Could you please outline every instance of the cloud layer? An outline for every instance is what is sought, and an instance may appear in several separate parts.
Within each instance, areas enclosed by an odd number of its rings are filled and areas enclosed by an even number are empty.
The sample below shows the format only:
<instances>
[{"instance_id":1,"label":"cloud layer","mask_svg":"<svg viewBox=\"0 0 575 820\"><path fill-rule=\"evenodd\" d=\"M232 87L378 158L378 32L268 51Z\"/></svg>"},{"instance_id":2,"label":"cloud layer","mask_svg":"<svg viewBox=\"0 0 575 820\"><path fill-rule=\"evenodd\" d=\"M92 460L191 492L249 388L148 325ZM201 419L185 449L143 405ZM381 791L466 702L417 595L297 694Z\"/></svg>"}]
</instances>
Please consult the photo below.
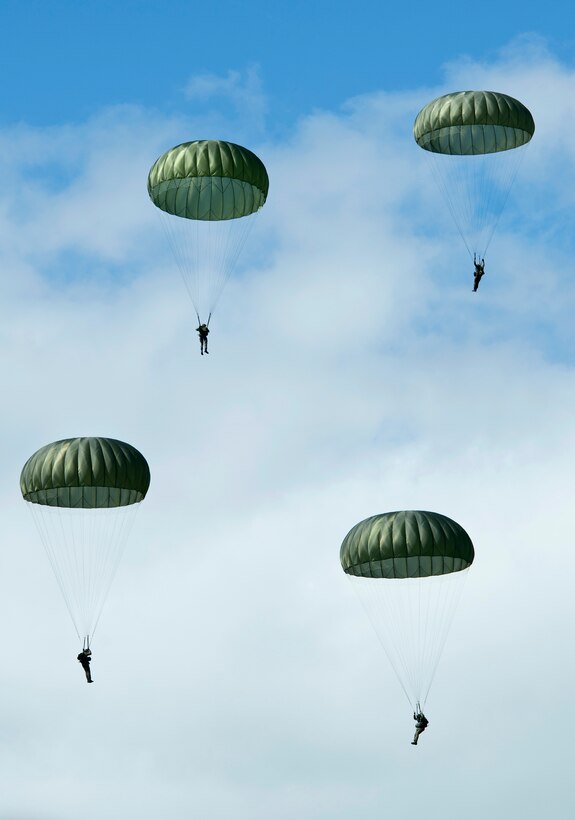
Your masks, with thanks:
<instances>
[{"instance_id":1,"label":"cloud layer","mask_svg":"<svg viewBox=\"0 0 575 820\"><path fill-rule=\"evenodd\" d=\"M445 87L357 97L339 111L309 113L283 141L262 139L256 122L251 146L265 162L271 178L270 197L212 323L210 359L200 358L193 313L144 189L148 167L165 148L205 130L211 118L168 120L145 110L119 107L60 129L15 128L1 133L0 261L3 288L0 355L3 377L4 460L0 481L4 514L1 716L2 820L60 820L111 817L267 820L415 817L424 807L429 819L564 816L570 798L564 716L575 673L568 651L572 619L571 476L575 452L571 274L575 74L537 42L520 40L488 66L466 61L446 66ZM402 508L436 509L460 521L475 542L477 555L429 702L430 727L416 751L409 745L412 726L408 705L338 564L339 543L352 525L368 514ZM106 435L130 441L148 457L153 477L94 642L94 687L83 686L72 628L17 486L20 467L33 451L50 440L73 435ZM538 128L490 253L488 275L474 296L469 260L409 133L416 111L433 95L464 87L493 87L519 97L532 109ZM230 73L226 79L200 77L190 80L189 95L259 94L259 80Z\"/></svg>"}]
</instances>

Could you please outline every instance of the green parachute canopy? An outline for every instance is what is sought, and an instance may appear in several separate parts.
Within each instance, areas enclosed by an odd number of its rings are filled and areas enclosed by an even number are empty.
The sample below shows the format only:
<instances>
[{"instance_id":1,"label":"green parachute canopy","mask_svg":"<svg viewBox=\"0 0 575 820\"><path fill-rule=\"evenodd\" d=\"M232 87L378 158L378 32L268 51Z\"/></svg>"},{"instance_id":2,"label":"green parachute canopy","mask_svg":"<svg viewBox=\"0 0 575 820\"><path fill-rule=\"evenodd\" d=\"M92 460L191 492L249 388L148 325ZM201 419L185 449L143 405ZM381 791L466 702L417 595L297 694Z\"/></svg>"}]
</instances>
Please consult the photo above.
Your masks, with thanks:
<instances>
[{"instance_id":1,"label":"green parachute canopy","mask_svg":"<svg viewBox=\"0 0 575 820\"><path fill-rule=\"evenodd\" d=\"M435 99L425 106L417 115L414 125L414 137L419 146L430 152L454 155L476 155L499 152L517 148L530 141L535 131L534 120L529 110L518 100L502 93L489 91L463 91L448 94Z\"/></svg>"},{"instance_id":2,"label":"green parachute canopy","mask_svg":"<svg viewBox=\"0 0 575 820\"><path fill-rule=\"evenodd\" d=\"M341 564L366 611L402 687L414 710L419 710L426 702L468 570L474 559L474 548L468 535L460 525L446 516L433 512L408 510L384 513L367 518L353 527L343 540L340 551Z\"/></svg>"},{"instance_id":3,"label":"green parachute canopy","mask_svg":"<svg viewBox=\"0 0 575 820\"><path fill-rule=\"evenodd\" d=\"M521 160L535 130L534 118L524 104L509 95L491 91L461 91L448 94L432 100L417 115L413 129L415 141L427 154L429 163L456 226L471 257L483 258L490 244L517 174Z\"/></svg>"},{"instance_id":4,"label":"green parachute canopy","mask_svg":"<svg viewBox=\"0 0 575 820\"><path fill-rule=\"evenodd\" d=\"M60 440L42 447L28 459L22 470L20 480L21 492L34 519L49 560L79 638L88 646L97 626L106 598L125 546L136 511L147 493L150 482L150 471L144 456L131 445L114 439L97 437L83 437Z\"/></svg>"},{"instance_id":5,"label":"green parachute canopy","mask_svg":"<svg viewBox=\"0 0 575 820\"><path fill-rule=\"evenodd\" d=\"M230 142L218 140L197 140L184 143L168 150L153 164L148 177L148 194L161 215L164 229L200 323L209 321L225 285L235 268L256 214L266 202L269 186L268 174L262 161L248 149Z\"/></svg>"},{"instance_id":6,"label":"green parachute canopy","mask_svg":"<svg viewBox=\"0 0 575 820\"><path fill-rule=\"evenodd\" d=\"M44 446L31 456L22 469L20 484L24 499L32 503L56 507L87 508L106 508L130 505L141 501L146 495L150 481L150 472L147 462L140 452L130 445L114 439L95 437L84 437L61 440Z\"/></svg>"},{"instance_id":7,"label":"green parachute canopy","mask_svg":"<svg viewBox=\"0 0 575 820\"><path fill-rule=\"evenodd\" d=\"M340 553L341 566L347 574L369 578L416 578L447 574L468 568L474 560L474 550L470 538L461 526L444 515L423 511L396 511L373 516L355 525L344 539Z\"/></svg>"},{"instance_id":8,"label":"green parachute canopy","mask_svg":"<svg viewBox=\"0 0 575 820\"><path fill-rule=\"evenodd\" d=\"M233 143L217 140L198 140L181 144L169 150L156 160L149 173L148 190L150 198L157 207L170 214L193 220L215 221L234 219L247 216L259 210L265 203L269 187L268 174L261 160L249 150Z\"/></svg>"}]
</instances>

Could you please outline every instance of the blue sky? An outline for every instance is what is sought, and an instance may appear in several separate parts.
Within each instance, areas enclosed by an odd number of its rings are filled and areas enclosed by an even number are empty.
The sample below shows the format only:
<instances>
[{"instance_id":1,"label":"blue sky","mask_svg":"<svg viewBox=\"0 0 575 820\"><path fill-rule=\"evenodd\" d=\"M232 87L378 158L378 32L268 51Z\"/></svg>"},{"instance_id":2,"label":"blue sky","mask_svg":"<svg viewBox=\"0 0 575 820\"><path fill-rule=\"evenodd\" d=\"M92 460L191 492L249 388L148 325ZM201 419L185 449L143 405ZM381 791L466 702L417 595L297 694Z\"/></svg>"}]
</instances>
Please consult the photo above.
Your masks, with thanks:
<instances>
[{"instance_id":1,"label":"blue sky","mask_svg":"<svg viewBox=\"0 0 575 820\"><path fill-rule=\"evenodd\" d=\"M166 112L181 111L183 90L192 76L208 73L222 75L256 66L269 109L267 125L270 134L292 127L297 118L315 108L336 108L351 97L380 90L396 91L434 85L442 80L442 65L464 55L489 61L518 34L533 33L545 38L555 54L569 63L573 58L575 35L566 27L560 4L551 12L546 4L486 1L476 8L460 3L385 4L372 0L355 4L325 0L278 2L227 0L217 3L140 0L88 2L21 2L5 0L0 7L0 21L4 42L0 62L0 74L4 79L0 121L5 124L22 121L37 125L51 125L83 119L102 107L121 104L145 105Z\"/></svg>"},{"instance_id":2,"label":"blue sky","mask_svg":"<svg viewBox=\"0 0 575 820\"><path fill-rule=\"evenodd\" d=\"M573 251L575 94L574 42L563 11L515 4L442 9L318 3L199 5L144 3L3 3L0 7L4 88L0 116L0 400L2 545L0 556L0 820L78 820L116 819L380 820L382 813L402 819L456 820L570 818L573 805L567 707L575 682L572 652L573 496L575 372ZM429 509L449 515L469 531L477 555L428 701L429 729L414 751L410 708L339 565L339 544L352 525L369 515L396 509ZM94 640L93 688L83 683L74 631L17 484L21 467L33 452L50 441L77 435L104 435L128 441L145 454L153 474ZM222 135L253 148L270 172L270 194L211 322L210 357L200 357L195 315L146 192L147 170L158 155L180 140ZM413 117L431 96L459 88L495 88L527 103L538 126L489 252L486 277L474 295L469 258L411 136Z\"/></svg>"}]
</instances>

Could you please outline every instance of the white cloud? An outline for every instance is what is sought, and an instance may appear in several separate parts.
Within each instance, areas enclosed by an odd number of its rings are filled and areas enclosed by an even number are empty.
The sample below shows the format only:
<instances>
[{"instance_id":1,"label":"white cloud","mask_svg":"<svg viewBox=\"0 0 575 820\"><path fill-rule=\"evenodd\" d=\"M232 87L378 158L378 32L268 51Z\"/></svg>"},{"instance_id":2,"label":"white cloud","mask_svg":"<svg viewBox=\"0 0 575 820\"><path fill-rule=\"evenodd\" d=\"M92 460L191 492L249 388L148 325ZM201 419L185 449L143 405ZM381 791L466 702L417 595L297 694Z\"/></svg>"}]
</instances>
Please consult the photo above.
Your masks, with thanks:
<instances>
[{"instance_id":1,"label":"white cloud","mask_svg":"<svg viewBox=\"0 0 575 820\"><path fill-rule=\"evenodd\" d=\"M250 129L255 132L264 127L266 114L268 106L266 97L263 90L259 67L251 64L244 71L230 70L224 75L209 73L197 74L189 80L185 89L186 96L191 102L208 103L218 100L228 104L239 120L250 124Z\"/></svg>"},{"instance_id":2,"label":"white cloud","mask_svg":"<svg viewBox=\"0 0 575 820\"><path fill-rule=\"evenodd\" d=\"M4 555L0 583L3 671L0 677L0 764L5 780L0 816L44 820L109 816L136 817L284 818L376 818L385 810L402 819L422 811L414 791L414 754L418 755L417 782L428 818L491 817L539 817L553 793L555 817L570 800L565 710L575 671L568 652L572 606L571 479L575 448L571 419L575 385L570 359L574 287L563 267L573 249L568 236L549 251L544 207L569 220L569 141L554 135L555 103L574 95L574 74L546 53L503 57L489 67L462 63L448 68L446 88L358 98L341 113L310 114L287 141L252 146L270 169L270 197L246 248L243 273L229 284L212 324L210 358L200 358L193 313L146 198L146 168L187 121L166 122L143 111L116 109L75 128L4 133L2 155L14 157L0 201L2 418L5 434L2 474ZM338 566L339 543L353 523L374 512L410 507L436 509L460 521L475 541L477 556L429 703L431 725L417 752L410 747L411 719L399 687ZM152 482L94 641L94 687L83 686L71 625L17 489L19 469L36 447L61 436L105 434L131 441L151 462ZM416 110L436 92L466 85L499 87L527 101L539 128L479 293L474 297L464 247L437 212L441 206L409 131ZM251 81L232 74L193 85L191 96L247 93ZM73 276L70 252L83 260L86 275ZM39 173L55 162L61 184ZM529 231L510 219L520 209ZM561 115L569 126L570 102Z\"/></svg>"}]
</instances>

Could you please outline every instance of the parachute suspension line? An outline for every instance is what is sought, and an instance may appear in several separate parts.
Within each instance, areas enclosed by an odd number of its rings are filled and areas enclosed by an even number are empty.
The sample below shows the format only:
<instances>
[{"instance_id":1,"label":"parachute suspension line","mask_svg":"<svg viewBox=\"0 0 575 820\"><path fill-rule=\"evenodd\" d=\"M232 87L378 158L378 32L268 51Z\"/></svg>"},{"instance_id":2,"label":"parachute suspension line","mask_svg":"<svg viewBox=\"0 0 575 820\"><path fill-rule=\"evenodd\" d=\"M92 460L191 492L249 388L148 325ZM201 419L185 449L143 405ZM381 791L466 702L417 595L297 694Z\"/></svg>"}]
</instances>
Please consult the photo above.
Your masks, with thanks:
<instances>
[{"instance_id":1,"label":"parachute suspension line","mask_svg":"<svg viewBox=\"0 0 575 820\"><path fill-rule=\"evenodd\" d=\"M394 609L387 600L379 602L375 597L378 588L369 579L370 586L369 591L372 597L371 601L372 605L379 606L386 611L384 616L392 624L396 634L402 638L393 644L389 642L384 648L398 679L403 683L403 679L407 682L409 691L408 698L412 705L415 682L413 678L413 668L410 664L407 653L402 649L408 645L406 638L413 629L412 619L413 615L412 608L408 606L403 596L398 597L397 605ZM391 593L391 588L387 588Z\"/></svg>"},{"instance_id":2,"label":"parachute suspension line","mask_svg":"<svg viewBox=\"0 0 575 820\"><path fill-rule=\"evenodd\" d=\"M420 697L423 686L423 677L427 670L421 664L419 658L421 654L417 637L421 632L417 602L418 592L421 588L421 579L416 578L392 579L360 579L356 580L358 595L362 601L392 667L411 705ZM385 586L385 591L380 586L382 581ZM382 624L387 628L381 629Z\"/></svg>"},{"instance_id":3,"label":"parachute suspension line","mask_svg":"<svg viewBox=\"0 0 575 820\"><path fill-rule=\"evenodd\" d=\"M360 587L361 590L365 589L369 597L369 605L372 612L373 622L377 633L377 622L382 620L390 624L391 634L398 636L394 642L387 633L385 641L382 632L379 637L397 677L408 692L409 703L413 705L413 694L416 690L416 681L414 677L414 666L410 661L408 648L410 644L409 636L413 634L413 608L403 593L403 589L392 581L387 581L385 591L390 594L384 596L379 594L378 585L371 579L366 579L367 585Z\"/></svg>"},{"instance_id":4,"label":"parachute suspension line","mask_svg":"<svg viewBox=\"0 0 575 820\"><path fill-rule=\"evenodd\" d=\"M424 579L424 582L419 582L419 587L420 595L425 594L425 612L423 615L424 633L419 646L419 667L421 675L418 684L418 704L425 703L426 698L425 685L427 681L423 679L423 671L429 669L430 661L434 657L435 647L433 638L435 630L430 630L430 624L436 625L437 622L433 605L433 600L437 606L438 596L425 581L430 579ZM432 584L439 587L441 580L435 583L435 579L431 579Z\"/></svg>"},{"instance_id":5,"label":"parachute suspension line","mask_svg":"<svg viewBox=\"0 0 575 820\"><path fill-rule=\"evenodd\" d=\"M474 254L484 259L500 221L528 146L527 144L516 149L485 154L459 156L431 152L430 163L435 181L470 257Z\"/></svg>"},{"instance_id":6,"label":"parachute suspension line","mask_svg":"<svg viewBox=\"0 0 575 820\"><path fill-rule=\"evenodd\" d=\"M415 600L407 594L415 582L420 594L421 590L421 584L419 580L407 579L394 579L399 581L399 587L396 582L393 588L400 596L401 608L400 612L401 623L406 625L404 632L405 657L404 662L410 682L412 698L416 698L421 686L420 680L422 673L421 666L418 661L416 648L415 657L410 660L407 647L417 646L418 634L420 630L420 614Z\"/></svg>"},{"instance_id":7,"label":"parachute suspension line","mask_svg":"<svg viewBox=\"0 0 575 820\"><path fill-rule=\"evenodd\" d=\"M168 213L158 208L162 225L181 276L197 314L213 314L216 307L252 229L256 212L242 217L222 220L198 219L189 219ZM222 196L232 181L228 180L222 187Z\"/></svg>"},{"instance_id":8,"label":"parachute suspension line","mask_svg":"<svg viewBox=\"0 0 575 820\"><path fill-rule=\"evenodd\" d=\"M454 618L467 578L469 567L451 575L440 576L445 582L442 587L447 587L447 594L442 594L440 603L438 595L436 602L436 609L440 611L437 620L440 625L436 632L436 639L430 647L429 656L429 662L431 669L427 686L422 701L424 706L435 677L437 670Z\"/></svg>"},{"instance_id":9,"label":"parachute suspension line","mask_svg":"<svg viewBox=\"0 0 575 820\"><path fill-rule=\"evenodd\" d=\"M405 659L397 658L383 640L377 625L377 622L371 607L360 592L360 584L365 581L367 585L374 579L362 578L351 575L347 575L351 583L355 593L370 622L374 632L388 659L410 706L414 706L413 700L408 691L404 683L403 677L406 673L408 666ZM375 596L372 596L372 603Z\"/></svg>"},{"instance_id":10,"label":"parachute suspension line","mask_svg":"<svg viewBox=\"0 0 575 820\"><path fill-rule=\"evenodd\" d=\"M442 653L455 609L454 596L457 602L461 593L462 585L458 577L461 573L449 573L449 574L408 580L409 584L417 584L417 599L412 610L417 610L417 627L403 638L414 646L413 675L413 697L421 706L425 705Z\"/></svg>"},{"instance_id":11,"label":"parachute suspension line","mask_svg":"<svg viewBox=\"0 0 575 820\"><path fill-rule=\"evenodd\" d=\"M28 503L47 555L79 640L88 640L94 635L112 582L117 570L139 504L107 509L76 509L52 507Z\"/></svg>"},{"instance_id":12,"label":"parachute suspension line","mask_svg":"<svg viewBox=\"0 0 575 820\"><path fill-rule=\"evenodd\" d=\"M231 224L224 226L224 243L220 255L220 260L214 264L214 274L213 278L214 284L209 305L210 315L216 308L225 286L229 280L252 229L255 215L251 215L226 221ZM222 227L222 223L214 222L210 225L214 234L220 234Z\"/></svg>"},{"instance_id":13,"label":"parachute suspension line","mask_svg":"<svg viewBox=\"0 0 575 820\"><path fill-rule=\"evenodd\" d=\"M169 245L182 279L196 312L199 321L199 313L194 293L191 288L188 275L187 276L188 266L186 260L189 254L186 247L186 234L185 230L186 226L178 224L185 221L183 218L170 215L159 209L160 220Z\"/></svg>"},{"instance_id":14,"label":"parachute suspension line","mask_svg":"<svg viewBox=\"0 0 575 820\"><path fill-rule=\"evenodd\" d=\"M440 173L440 163L450 158L437 154L432 154L431 167L436 184L442 194L444 201L447 206L453 221L471 259L473 254L470 248L461 224L461 218L457 211L455 204L453 195L450 191L449 186L449 181L444 174Z\"/></svg>"},{"instance_id":15,"label":"parachute suspension line","mask_svg":"<svg viewBox=\"0 0 575 820\"><path fill-rule=\"evenodd\" d=\"M424 707L436 673L456 607L462 592L467 570L458 572L426 577L386 579L348 576L408 700L413 707L418 703Z\"/></svg>"},{"instance_id":16,"label":"parachute suspension line","mask_svg":"<svg viewBox=\"0 0 575 820\"><path fill-rule=\"evenodd\" d=\"M96 615L91 632L92 638L96 630L112 583L123 555L129 534L133 527L140 503L136 503L125 507L119 507L115 509L110 517L111 526L108 536L109 547L106 555L102 554L100 577L104 580L98 597L93 604Z\"/></svg>"},{"instance_id":17,"label":"parachute suspension line","mask_svg":"<svg viewBox=\"0 0 575 820\"><path fill-rule=\"evenodd\" d=\"M504 190L504 194L500 209L495 221L489 234L485 248L481 256L484 257L486 253L504 211L512 189L530 143L528 143L521 147L514 150L518 156L515 165L511 170L509 185L502 186Z\"/></svg>"},{"instance_id":18,"label":"parachute suspension line","mask_svg":"<svg viewBox=\"0 0 575 820\"><path fill-rule=\"evenodd\" d=\"M26 504L34 520L50 564L64 600L65 604L73 623L78 639L83 640L77 622L76 614L69 594L70 584L65 582L64 573L60 571L54 554L52 540L49 535L46 516L42 515L42 511L39 505L31 504ZM67 546L67 539L62 537L61 544L64 550Z\"/></svg>"},{"instance_id":19,"label":"parachute suspension line","mask_svg":"<svg viewBox=\"0 0 575 820\"><path fill-rule=\"evenodd\" d=\"M415 690L418 694L417 704L419 704L419 699L422 688L424 684L423 678L424 660L424 648L427 644L426 639L427 635L428 617L423 616L422 609L422 598L424 594L423 585L418 582L418 603L417 630L417 657L416 668L419 672ZM429 602L429 596L426 596L427 600L426 615L428 616Z\"/></svg>"}]
</instances>

